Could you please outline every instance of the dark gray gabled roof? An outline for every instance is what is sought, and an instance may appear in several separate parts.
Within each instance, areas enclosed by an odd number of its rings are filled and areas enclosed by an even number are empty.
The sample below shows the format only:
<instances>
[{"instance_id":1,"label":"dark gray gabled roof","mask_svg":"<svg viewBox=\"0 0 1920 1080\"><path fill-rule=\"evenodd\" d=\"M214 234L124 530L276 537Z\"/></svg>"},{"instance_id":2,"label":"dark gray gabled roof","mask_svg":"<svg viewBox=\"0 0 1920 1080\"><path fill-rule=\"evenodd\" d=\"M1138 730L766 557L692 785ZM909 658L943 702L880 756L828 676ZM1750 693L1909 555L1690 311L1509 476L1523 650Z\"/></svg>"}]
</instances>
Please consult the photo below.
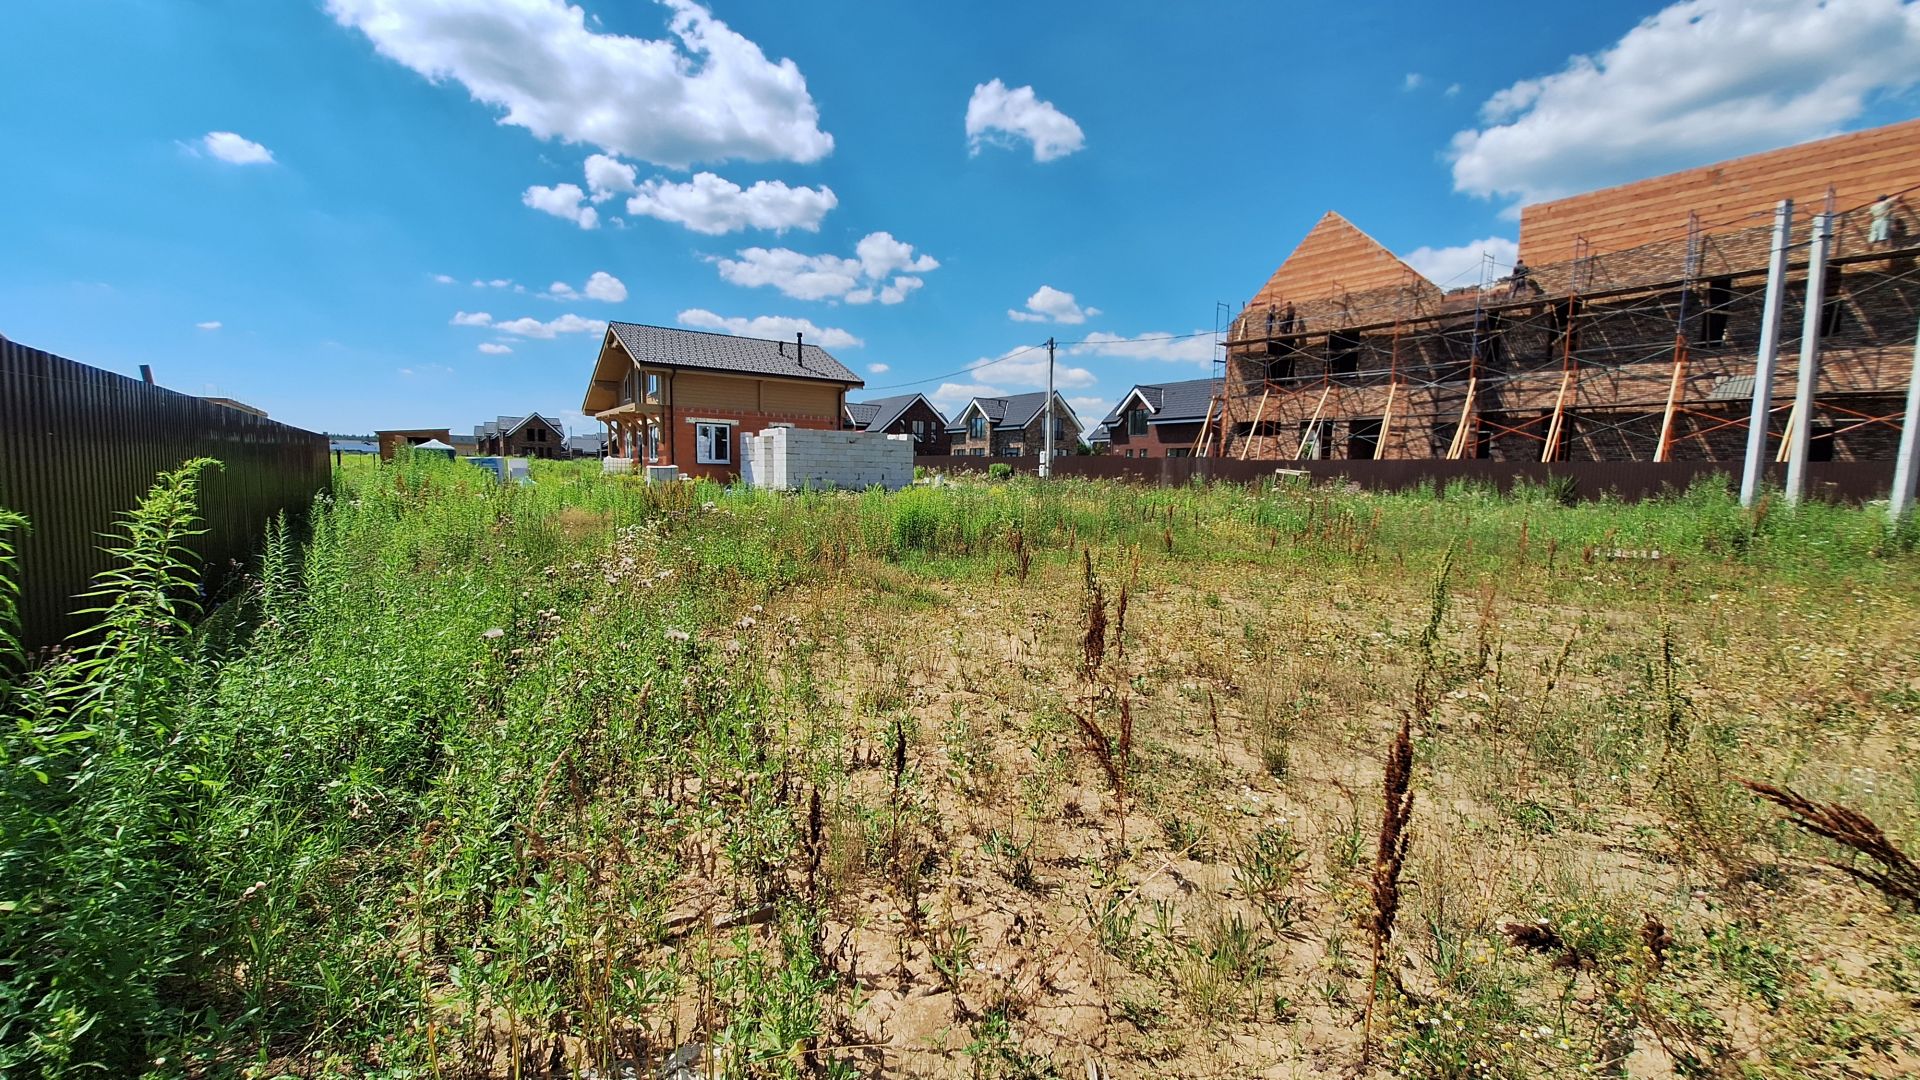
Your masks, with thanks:
<instances>
[{"instance_id":1,"label":"dark gray gabled roof","mask_svg":"<svg viewBox=\"0 0 1920 1080\"><path fill-rule=\"evenodd\" d=\"M801 351L793 341L762 339L615 321L609 324L609 330L637 363L803 379L815 379L858 386L865 382L818 345L808 344Z\"/></svg>"},{"instance_id":2,"label":"dark gray gabled roof","mask_svg":"<svg viewBox=\"0 0 1920 1080\"><path fill-rule=\"evenodd\" d=\"M888 397L861 403L849 402L847 406L851 419L862 431L883 431L890 426L917 401L925 399L918 393ZM926 402L942 427L947 427L946 418L931 402Z\"/></svg>"},{"instance_id":3,"label":"dark gray gabled roof","mask_svg":"<svg viewBox=\"0 0 1920 1080\"><path fill-rule=\"evenodd\" d=\"M1001 397L978 397L971 399L968 406L961 410L960 419L964 420L969 408L977 406L995 427L1023 429L1035 420L1044 409L1047 395L1044 391ZM965 424L957 421L947 429L951 432L965 431ZM1071 406L1066 406L1068 413L1072 414Z\"/></svg>"},{"instance_id":4,"label":"dark gray gabled roof","mask_svg":"<svg viewBox=\"0 0 1920 1080\"><path fill-rule=\"evenodd\" d=\"M1142 384L1133 386L1101 423L1111 426L1119 423L1121 410L1137 392L1154 409L1149 423L1191 423L1206 420L1213 398L1215 385L1212 379L1198 379L1162 384Z\"/></svg>"}]
</instances>

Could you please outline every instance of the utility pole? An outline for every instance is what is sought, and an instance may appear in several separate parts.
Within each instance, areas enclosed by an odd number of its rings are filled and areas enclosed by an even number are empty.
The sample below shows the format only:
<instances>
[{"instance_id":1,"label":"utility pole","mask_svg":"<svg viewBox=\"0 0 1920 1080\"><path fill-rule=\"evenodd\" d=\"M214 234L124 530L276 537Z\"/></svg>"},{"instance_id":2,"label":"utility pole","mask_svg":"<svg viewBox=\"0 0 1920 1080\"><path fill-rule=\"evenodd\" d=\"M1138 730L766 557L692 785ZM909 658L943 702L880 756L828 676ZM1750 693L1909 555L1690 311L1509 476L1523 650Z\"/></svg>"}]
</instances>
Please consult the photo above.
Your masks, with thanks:
<instances>
[{"instance_id":1,"label":"utility pole","mask_svg":"<svg viewBox=\"0 0 1920 1080\"><path fill-rule=\"evenodd\" d=\"M1792 227L1793 201L1788 199L1780 202L1777 208L1754 378L1746 457L1743 466L1740 494L1741 505L1751 507L1756 499L1767 450L1780 329L1784 305L1785 281Z\"/></svg>"},{"instance_id":2,"label":"utility pole","mask_svg":"<svg viewBox=\"0 0 1920 1080\"><path fill-rule=\"evenodd\" d=\"M1054 401L1054 379L1055 339L1050 337L1047 343L1048 357L1048 368L1046 398L1043 404L1043 445L1044 449L1038 475L1042 478L1050 478L1052 461L1054 454L1054 431L1057 421L1052 408Z\"/></svg>"},{"instance_id":3,"label":"utility pole","mask_svg":"<svg viewBox=\"0 0 1920 1080\"><path fill-rule=\"evenodd\" d=\"M1912 509L1920 479L1920 331L1917 331L1913 368L1908 389L1906 406L1889 505L1890 518L1897 524Z\"/></svg>"},{"instance_id":4,"label":"utility pole","mask_svg":"<svg viewBox=\"0 0 1920 1080\"><path fill-rule=\"evenodd\" d=\"M1807 277L1803 329L1784 496L1789 504L1798 504L1805 494L1805 474L1813 420L1812 413L1824 317L1826 265L1831 234L1831 214L1823 213L1814 218Z\"/></svg>"}]
</instances>

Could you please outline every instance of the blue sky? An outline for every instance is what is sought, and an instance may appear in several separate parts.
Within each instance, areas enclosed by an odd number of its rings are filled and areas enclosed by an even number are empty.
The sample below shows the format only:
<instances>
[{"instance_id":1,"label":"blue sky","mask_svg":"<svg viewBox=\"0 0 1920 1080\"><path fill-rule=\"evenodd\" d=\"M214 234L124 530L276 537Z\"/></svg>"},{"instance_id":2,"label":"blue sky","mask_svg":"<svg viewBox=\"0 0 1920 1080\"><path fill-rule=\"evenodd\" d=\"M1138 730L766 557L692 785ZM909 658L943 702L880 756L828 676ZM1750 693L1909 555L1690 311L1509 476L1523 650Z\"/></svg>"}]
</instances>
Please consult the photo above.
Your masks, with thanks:
<instances>
[{"instance_id":1,"label":"blue sky","mask_svg":"<svg viewBox=\"0 0 1920 1080\"><path fill-rule=\"evenodd\" d=\"M0 12L11 74L0 112L12 167L0 171L7 257L0 260L0 334L126 374L150 362L166 386L239 398L318 431L471 424L533 409L573 423L606 318L788 335L799 325L867 379L873 396L919 389L945 403L1039 386L1041 353L990 362L1049 336L1080 343L1061 354L1061 387L1089 423L1131 384L1205 376L1210 341L1164 339L1214 328L1216 302L1244 303L1325 209L1336 209L1437 279L1471 277L1480 251L1509 260L1519 203L1916 115L1920 9L1899 0L1690 0L1677 4L1010 4L893 4L559 0L22 0Z\"/></svg>"}]
</instances>

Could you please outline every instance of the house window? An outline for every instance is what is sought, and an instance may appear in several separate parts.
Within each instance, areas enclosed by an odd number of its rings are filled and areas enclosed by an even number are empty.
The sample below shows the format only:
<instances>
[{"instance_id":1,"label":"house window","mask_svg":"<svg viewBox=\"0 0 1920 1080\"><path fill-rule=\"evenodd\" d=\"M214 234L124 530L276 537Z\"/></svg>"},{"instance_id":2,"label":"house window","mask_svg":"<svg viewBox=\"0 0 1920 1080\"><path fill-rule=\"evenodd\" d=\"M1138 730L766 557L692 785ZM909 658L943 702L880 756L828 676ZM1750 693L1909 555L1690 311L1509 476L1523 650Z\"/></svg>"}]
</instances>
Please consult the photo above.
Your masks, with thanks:
<instances>
[{"instance_id":1,"label":"house window","mask_svg":"<svg viewBox=\"0 0 1920 1080\"><path fill-rule=\"evenodd\" d=\"M1193 452L1191 447L1179 447L1166 449L1166 457L1171 458L1184 458L1191 457Z\"/></svg>"},{"instance_id":2,"label":"house window","mask_svg":"<svg viewBox=\"0 0 1920 1080\"><path fill-rule=\"evenodd\" d=\"M1329 424L1324 421L1308 421L1300 423L1300 451L1297 456L1303 458L1313 460L1322 460L1329 457Z\"/></svg>"},{"instance_id":3,"label":"house window","mask_svg":"<svg viewBox=\"0 0 1920 1080\"><path fill-rule=\"evenodd\" d=\"M718 423L701 423L696 425L696 462L702 464L730 464L731 425Z\"/></svg>"},{"instance_id":4,"label":"house window","mask_svg":"<svg viewBox=\"0 0 1920 1080\"><path fill-rule=\"evenodd\" d=\"M1352 374L1357 370L1361 341L1358 332L1334 331L1329 335L1327 344L1328 370L1330 374Z\"/></svg>"},{"instance_id":5,"label":"house window","mask_svg":"<svg viewBox=\"0 0 1920 1080\"><path fill-rule=\"evenodd\" d=\"M1128 415L1128 435L1133 436L1146 436L1148 429L1148 418L1145 408L1132 410Z\"/></svg>"},{"instance_id":6,"label":"house window","mask_svg":"<svg viewBox=\"0 0 1920 1080\"><path fill-rule=\"evenodd\" d=\"M983 440L986 436L986 420L983 415L976 413L969 419L968 428L968 438L975 440Z\"/></svg>"},{"instance_id":7,"label":"house window","mask_svg":"<svg viewBox=\"0 0 1920 1080\"><path fill-rule=\"evenodd\" d=\"M647 372L644 377L645 381L645 398L647 403L656 404L661 401L661 378L658 372Z\"/></svg>"},{"instance_id":8,"label":"house window","mask_svg":"<svg viewBox=\"0 0 1920 1080\"><path fill-rule=\"evenodd\" d=\"M1730 278L1721 277L1710 280L1704 293L1704 309L1701 322L1703 344L1722 344L1726 343L1732 297Z\"/></svg>"},{"instance_id":9,"label":"house window","mask_svg":"<svg viewBox=\"0 0 1920 1080\"><path fill-rule=\"evenodd\" d=\"M1355 460L1369 460L1375 457L1381 435L1382 423L1381 419L1352 419L1348 425L1348 458Z\"/></svg>"},{"instance_id":10,"label":"house window","mask_svg":"<svg viewBox=\"0 0 1920 1080\"><path fill-rule=\"evenodd\" d=\"M1839 333L1843 329L1846 310L1845 301L1838 295L1828 297L1823 304L1820 333L1823 337Z\"/></svg>"}]
</instances>

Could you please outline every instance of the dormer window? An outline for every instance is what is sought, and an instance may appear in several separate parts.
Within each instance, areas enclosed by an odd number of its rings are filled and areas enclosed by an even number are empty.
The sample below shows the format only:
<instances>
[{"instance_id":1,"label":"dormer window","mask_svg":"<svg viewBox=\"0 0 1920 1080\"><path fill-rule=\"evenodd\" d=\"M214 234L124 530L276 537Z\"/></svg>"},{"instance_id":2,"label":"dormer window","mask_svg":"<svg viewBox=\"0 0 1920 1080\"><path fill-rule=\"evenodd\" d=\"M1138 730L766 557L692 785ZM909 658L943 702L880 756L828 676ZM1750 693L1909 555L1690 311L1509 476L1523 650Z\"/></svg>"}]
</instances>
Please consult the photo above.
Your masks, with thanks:
<instances>
[{"instance_id":1,"label":"dormer window","mask_svg":"<svg viewBox=\"0 0 1920 1080\"><path fill-rule=\"evenodd\" d=\"M1145 436L1148 431L1148 415L1145 408L1137 408L1129 412L1127 431L1130 436Z\"/></svg>"}]
</instances>

